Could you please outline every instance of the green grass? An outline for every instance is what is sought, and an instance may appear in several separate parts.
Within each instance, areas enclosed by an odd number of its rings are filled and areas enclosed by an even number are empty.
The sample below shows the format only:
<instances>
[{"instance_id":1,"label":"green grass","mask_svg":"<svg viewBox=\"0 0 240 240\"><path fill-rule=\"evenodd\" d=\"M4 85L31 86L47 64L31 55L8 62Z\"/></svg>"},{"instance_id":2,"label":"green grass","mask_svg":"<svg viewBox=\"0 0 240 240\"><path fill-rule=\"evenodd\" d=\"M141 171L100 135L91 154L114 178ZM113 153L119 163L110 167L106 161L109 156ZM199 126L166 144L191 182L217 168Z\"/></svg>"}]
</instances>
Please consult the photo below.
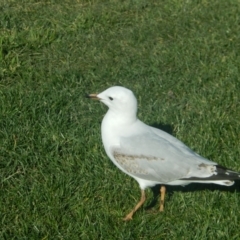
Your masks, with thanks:
<instances>
[{"instance_id":1,"label":"green grass","mask_svg":"<svg viewBox=\"0 0 240 240\"><path fill-rule=\"evenodd\" d=\"M200 154L232 169L240 172L240 129L239 118L240 106L239 102L240 82L239 76L240 48L240 4L239 0L193 1L113 0L109 1L93 0L49 1L5 0L0 3L0 171L1 178L0 197L0 239L240 239L239 226L240 219L239 204L239 183L230 188L216 188L212 186L192 186L174 189L173 193L168 192L164 213L157 213L158 203L148 212L143 208L138 211L131 222L123 222L122 217L131 210L140 197L140 192L137 182L119 171L106 156L102 144L100 134L100 123L107 109L103 105L84 98L85 93L99 92L113 85L122 85L133 90L139 101L139 118L148 124L164 125L176 136ZM146 207L153 200L153 193L148 189Z\"/></svg>"}]
</instances>

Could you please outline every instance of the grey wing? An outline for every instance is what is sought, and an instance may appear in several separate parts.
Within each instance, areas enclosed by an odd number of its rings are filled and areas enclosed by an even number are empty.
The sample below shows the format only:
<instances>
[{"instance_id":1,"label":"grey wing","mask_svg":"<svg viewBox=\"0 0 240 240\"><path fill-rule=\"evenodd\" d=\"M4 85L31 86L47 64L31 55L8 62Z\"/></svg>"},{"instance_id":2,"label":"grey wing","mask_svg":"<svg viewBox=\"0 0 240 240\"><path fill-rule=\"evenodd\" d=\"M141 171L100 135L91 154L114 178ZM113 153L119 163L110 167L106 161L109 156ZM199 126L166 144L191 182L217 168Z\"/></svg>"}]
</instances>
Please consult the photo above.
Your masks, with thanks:
<instances>
[{"instance_id":1,"label":"grey wing","mask_svg":"<svg viewBox=\"0 0 240 240\"><path fill-rule=\"evenodd\" d=\"M139 135L131 137L122 137L120 141L120 147L113 149L113 155L117 163L126 171L133 176L134 176L151 181L155 181L165 183L184 178L189 178L194 177L203 178L212 176L215 172L216 166L215 168L216 163L210 161L198 155L181 142L179 141L182 144L175 144L158 135L151 133Z\"/></svg>"}]
</instances>

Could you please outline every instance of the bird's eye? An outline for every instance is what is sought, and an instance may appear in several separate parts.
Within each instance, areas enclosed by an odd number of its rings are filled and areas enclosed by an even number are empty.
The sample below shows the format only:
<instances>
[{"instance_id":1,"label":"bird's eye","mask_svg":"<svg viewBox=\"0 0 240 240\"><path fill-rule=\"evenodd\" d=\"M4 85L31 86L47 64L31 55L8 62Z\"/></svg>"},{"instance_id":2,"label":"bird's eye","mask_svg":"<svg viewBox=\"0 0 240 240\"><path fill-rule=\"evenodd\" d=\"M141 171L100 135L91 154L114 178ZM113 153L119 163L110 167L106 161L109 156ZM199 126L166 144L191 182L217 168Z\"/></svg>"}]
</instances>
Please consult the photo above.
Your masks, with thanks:
<instances>
[{"instance_id":1,"label":"bird's eye","mask_svg":"<svg viewBox=\"0 0 240 240\"><path fill-rule=\"evenodd\" d=\"M108 98L112 101L114 99L111 97Z\"/></svg>"}]
</instances>

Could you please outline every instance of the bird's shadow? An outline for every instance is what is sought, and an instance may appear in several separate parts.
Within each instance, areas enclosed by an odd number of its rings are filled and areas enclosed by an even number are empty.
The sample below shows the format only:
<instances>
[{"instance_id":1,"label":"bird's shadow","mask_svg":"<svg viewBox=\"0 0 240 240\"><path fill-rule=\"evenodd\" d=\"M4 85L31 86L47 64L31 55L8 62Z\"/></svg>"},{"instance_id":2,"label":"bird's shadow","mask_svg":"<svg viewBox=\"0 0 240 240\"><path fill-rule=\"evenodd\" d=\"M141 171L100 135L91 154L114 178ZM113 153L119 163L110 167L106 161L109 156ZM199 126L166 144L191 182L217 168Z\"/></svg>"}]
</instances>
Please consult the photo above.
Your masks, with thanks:
<instances>
[{"instance_id":1,"label":"bird's shadow","mask_svg":"<svg viewBox=\"0 0 240 240\"><path fill-rule=\"evenodd\" d=\"M166 190L167 194L166 195L168 199L172 199L170 198L172 197L174 192L190 192L203 191L208 190L213 192L216 191L235 192L240 192L240 181L238 180L236 180L234 185L229 187L227 186L223 186L214 184L194 183L190 184L186 186L166 186ZM153 197L151 202L150 202L148 206L145 207L145 210L150 210L159 202L160 190L161 185L159 184L160 185L156 185L153 187L151 189L153 193Z\"/></svg>"},{"instance_id":2,"label":"bird's shadow","mask_svg":"<svg viewBox=\"0 0 240 240\"><path fill-rule=\"evenodd\" d=\"M167 124L157 123L152 123L154 124L150 124L150 126L164 131L165 132L170 133L168 134L173 135L173 127L171 125Z\"/></svg>"},{"instance_id":3,"label":"bird's shadow","mask_svg":"<svg viewBox=\"0 0 240 240\"><path fill-rule=\"evenodd\" d=\"M167 198L171 198L172 197L174 192L192 192L209 190L210 191L219 191L232 192L232 193L237 191L240 192L240 182L239 180L235 180L235 184L229 187L227 186L223 186L215 184L194 183L184 186L172 186L168 185L166 186L167 194ZM161 185L160 184L151 188L151 189L153 193L153 198L149 205L144 209L149 210L155 206L159 201L160 189ZM172 135L173 135L173 129L171 125L168 125L160 123L154 123L149 126L151 126L160 129Z\"/></svg>"},{"instance_id":4,"label":"bird's shadow","mask_svg":"<svg viewBox=\"0 0 240 240\"><path fill-rule=\"evenodd\" d=\"M240 181L238 180L236 180L234 185L230 186L231 187L213 184L195 183L190 184L186 186L174 186L166 185L166 196L169 200L172 197L174 192L181 192L185 193L189 192L206 191L206 190L214 192L215 191L235 192L240 192ZM153 195L152 202L151 200L150 204L144 209L149 210L152 208L159 202L160 190L161 185L159 184L160 185L155 185L155 186L151 188Z\"/></svg>"}]
</instances>

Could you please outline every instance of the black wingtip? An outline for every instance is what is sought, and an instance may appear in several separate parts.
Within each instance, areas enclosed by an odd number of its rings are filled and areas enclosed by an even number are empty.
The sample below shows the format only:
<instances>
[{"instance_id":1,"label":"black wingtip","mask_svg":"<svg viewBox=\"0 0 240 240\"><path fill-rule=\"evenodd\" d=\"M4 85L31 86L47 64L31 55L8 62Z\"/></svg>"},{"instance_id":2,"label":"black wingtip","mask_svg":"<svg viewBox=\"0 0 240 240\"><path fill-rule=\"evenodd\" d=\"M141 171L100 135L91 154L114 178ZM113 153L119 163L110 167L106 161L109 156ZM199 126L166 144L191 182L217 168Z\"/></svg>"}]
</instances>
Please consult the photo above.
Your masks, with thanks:
<instances>
[{"instance_id":1,"label":"black wingtip","mask_svg":"<svg viewBox=\"0 0 240 240\"><path fill-rule=\"evenodd\" d=\"M223 176L227 176L225 177L228 178L232 180L240 180L240 173L227 168L220 165L215 166L217 167L217 171L219 175Z\"/></svg>"},{"instance_id":2,"label":"black wingtip","mask_svg":"<svg viewBox=\"0 0 240 240\"><path fill-rule=\"evenodd\" d=\"M186 178L180 179L183 180L192 180L197 181L195 180L207 181L211 180L211 181L228 180L230 181L235 180L240 180L240 173L227 168L220 165L216 165L216 173L209 177L203 178L196 177Z\"/></svg>"}]
</instances>

